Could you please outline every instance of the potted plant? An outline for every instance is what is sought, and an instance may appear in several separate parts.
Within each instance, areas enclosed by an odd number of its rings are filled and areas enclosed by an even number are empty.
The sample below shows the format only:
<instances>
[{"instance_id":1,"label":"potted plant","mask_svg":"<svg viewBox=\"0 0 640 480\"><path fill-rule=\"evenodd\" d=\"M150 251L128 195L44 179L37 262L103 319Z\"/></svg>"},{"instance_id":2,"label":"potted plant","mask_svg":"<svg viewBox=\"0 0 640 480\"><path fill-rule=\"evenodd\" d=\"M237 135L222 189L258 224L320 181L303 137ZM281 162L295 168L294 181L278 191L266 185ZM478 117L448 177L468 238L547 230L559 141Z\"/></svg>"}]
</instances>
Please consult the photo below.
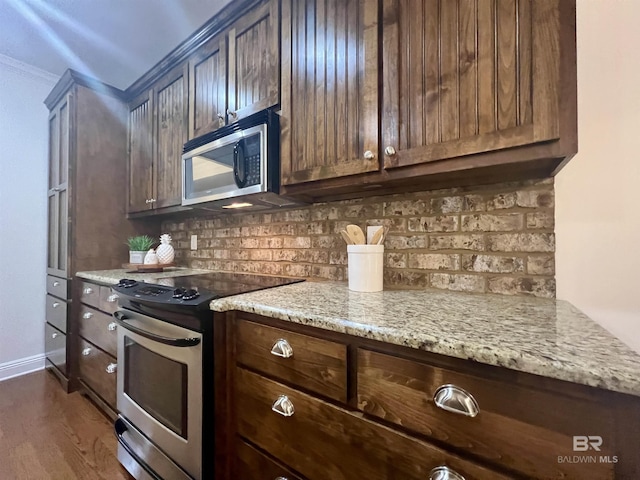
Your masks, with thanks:
<instances>
[{"instance_id":1,"label":"potted plant","mask_svg":"<svg viewBox=\"0 0 640 480\"><path fill-rule=\"evenodd\" d=\"M129 248L129 263L134 264L143 264L145 255L150 248L154 245L155 241L150 237L146 235L137 236L129 237L126 243Z\"/></svg>"}]
</instances>

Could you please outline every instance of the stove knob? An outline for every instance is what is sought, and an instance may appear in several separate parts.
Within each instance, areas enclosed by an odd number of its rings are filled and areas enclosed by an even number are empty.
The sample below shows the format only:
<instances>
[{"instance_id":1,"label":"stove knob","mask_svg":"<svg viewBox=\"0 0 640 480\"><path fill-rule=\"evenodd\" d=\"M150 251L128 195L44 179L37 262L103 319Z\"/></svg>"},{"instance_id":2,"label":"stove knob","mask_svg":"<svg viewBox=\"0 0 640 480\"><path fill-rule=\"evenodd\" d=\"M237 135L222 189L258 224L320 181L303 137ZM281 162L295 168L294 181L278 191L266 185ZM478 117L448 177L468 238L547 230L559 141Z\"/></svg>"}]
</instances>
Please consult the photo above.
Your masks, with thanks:
<instances>
[{"instance_id":1,"label":"stove knob","mask_svg":"<svg viewBox=\"0 0 640 480\"><path fill-rule=\"evenodd\" d=\"M176 288L173 292L173 298L182 298L184 295L186 291L186 289L184 288Z\"/></svg>"},{"instance_id":2,"label":"stove knob","mask_svg":"<svg viewBox=\"0 0 640 480\"><path fill-rule=\"evenodd\" d=\"M196 298L199 296L199 292L197 290L193 289L189 289L184 292L184 293L182 297L183 300L191 300Z\"/></svg>"}]
</instances>

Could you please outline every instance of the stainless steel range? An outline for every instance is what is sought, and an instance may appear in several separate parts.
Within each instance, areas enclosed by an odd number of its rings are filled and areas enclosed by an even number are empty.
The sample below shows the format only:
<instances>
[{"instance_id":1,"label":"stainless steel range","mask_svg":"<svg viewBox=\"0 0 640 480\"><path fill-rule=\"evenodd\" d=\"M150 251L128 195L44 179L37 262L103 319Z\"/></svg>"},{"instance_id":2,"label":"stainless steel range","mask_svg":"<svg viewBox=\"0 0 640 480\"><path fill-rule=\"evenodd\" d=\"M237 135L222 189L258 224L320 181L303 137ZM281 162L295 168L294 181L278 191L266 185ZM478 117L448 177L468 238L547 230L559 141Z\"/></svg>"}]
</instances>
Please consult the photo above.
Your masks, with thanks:
<instances>
[{"instance_id":1,"label":"stainless steel range","mask_svg":"<svg viewBox=\"0 0 640 480\"><path fill-rule=\"evenodd\" d=\"M118 459L136 479L214 479L213 459L216 449L215 440L216 378L224 378L224 348L225 326L223 321L218 321L208 306L212 299L303 281L298 279L218 272L209 274L157 279L150 283L141 283L123 278L113 289L118 292L120 309L113 314L118 324L118 356L117 405L119 416L114 424L118 441Z\"/></svg>"}]
</instances>

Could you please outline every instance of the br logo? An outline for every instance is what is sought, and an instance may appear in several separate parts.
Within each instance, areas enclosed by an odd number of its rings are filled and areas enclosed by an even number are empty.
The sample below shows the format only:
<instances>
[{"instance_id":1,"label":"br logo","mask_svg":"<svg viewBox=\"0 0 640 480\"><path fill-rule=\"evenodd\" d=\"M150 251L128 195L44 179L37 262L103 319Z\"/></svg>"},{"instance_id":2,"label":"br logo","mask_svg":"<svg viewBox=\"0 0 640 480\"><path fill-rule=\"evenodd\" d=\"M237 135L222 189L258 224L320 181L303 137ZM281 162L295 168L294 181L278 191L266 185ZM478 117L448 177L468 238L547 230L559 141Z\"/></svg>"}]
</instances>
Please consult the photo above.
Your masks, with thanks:
<instances>
[{"instance_id":1,"label":"br logo","mask_svg":"<svg viewBox=\"0 0 640 480\"><path fill-rule=\"evenodd\" d=\"M573 451L586 451L591 450L600 451L600 446L602 445L603 441L601 436L573 436Z\"/></svg>"}]
</instances>

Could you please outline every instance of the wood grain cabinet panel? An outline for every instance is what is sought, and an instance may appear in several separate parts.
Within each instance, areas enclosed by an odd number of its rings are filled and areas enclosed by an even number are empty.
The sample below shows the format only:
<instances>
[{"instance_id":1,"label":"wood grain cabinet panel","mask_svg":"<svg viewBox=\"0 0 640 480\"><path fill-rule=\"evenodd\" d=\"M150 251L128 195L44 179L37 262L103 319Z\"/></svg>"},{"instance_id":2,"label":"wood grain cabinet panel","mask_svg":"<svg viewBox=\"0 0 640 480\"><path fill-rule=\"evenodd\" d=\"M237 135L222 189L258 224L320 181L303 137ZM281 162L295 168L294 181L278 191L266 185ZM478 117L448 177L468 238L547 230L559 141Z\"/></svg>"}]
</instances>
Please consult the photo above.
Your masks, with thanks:
<instances>
[{"instance_id":1,"label":"wood grain cabinet panel","mask_svg":"<svg viewBox=\"0 0 640 480\"><path fill-rule=\"evenodd\" d=\"M283 186L318 180L340 177L379 170L378 139L378 0L328 0L306 1L282 0L282 11L281 174Z\"/></svg>"},{"instance_id":2,"label":"wood grain cabinet panel","mask_svg":"<svg viewBox=\"0 0 640 480\"><path fill-rule=\"evenodd\" d=\"M114 357L117 357L117 325L113 317L97 310L83 305L80 310L78 331L81 336Z\"/></svg>"},{"instance_id":3,"label":"wood grain cabinet panel","mask_svg":"<svg viewBox=\"0 0 640 480\"><path fill-rule=\"evenodd\" d=\"M116 359L102 351L80 337L78 341L80 354L78 367L79 371L79 378L83 381L108 404L114 411L116 407Z\"/></svg>"},{"instance_id":4,"label":"wood grain cabinet panel","mask_svg":"<svg viewBox=\"0 0 640 480\"><path fill-rule=\"evenodd\" d=\"M344 480L357 479L383 480L394 479L419 480L428 479L433 468L445 465L469 479L507 479L503 475L440 449L434 446L368 420L357 413L353 413L246 370L238 368L236 374L238 433L311 480L340 479ZM286 417L272 411L272 405L283 394L294 405L293 415Z\"/></svg>"},{"instance_id":5,"label":"wood grain cabinet panel","mask_svg":"<svg viewBox=\"0 0 640 480\"><path fill-rule=\"evenodd\" d=\"M241 364L298 386L339 401L346 402L347 394L347 349L345 345L311 336L296 333L240 319L237 322L237 339L236 343L237 361ZM280 353L289 346L291 355L287 358L273 354L272 350ZM286 344L281 347L276 345L282 342Z\"/></svg>"},{"instance_id":6,"label":"wood grain cabinet panel","mask_svg":"<svg viewBox=\"0 0 640 480\"><path fill-rule=\"evenodd\" d=\"M188 138L191 139L212 131L226 124L226 116L227 94L226 88L227 78L227 43L225 35L219 35L212 38L195 52L188 61L189 77Z\"/></svg>"},{"instance_id":7,"label":"wood grain cabinet panel","mask_svg":"<svg viewBox=\"0 0 640 480\"><path fill-rule=\"evenodd\" d=\"M100 286L100 304L99 308L108 314L114 313L118 308L118 299L119 297L117 293L113 291L111 287L107 286Z\"/></svg>"},{"instance_id":8,"label":"wood grain cabinet panel","mask_svg":"<svg viewBox=\"0 0 640 480\"><path fill-rule=\"evenodd\" d=\"M157 209L181 204L182 188L182 169L181 162L183 146L187 140L188 122L187 114L188 108L188 97L187 66L185 64L176 68L163 77L154 88L154 119L155 128L153 142L155 150L153 164L153 181L152 208Z\"/></svg>"},{"instance_id":9,"label":"wood grain cabinet panel","mask_svg":"<svg viewBox=\"0 0 640 480\"><path fill-rule=\"evenodd\" d=\"M80 298L81 302L91 306L95 308L100 308L101 299L100 296L100 286L83 280L80 284Z\"/></svg>"},{"instance_id":10,"label":"wood grain cabinet panel","mask_svg":"<svg viewBox=\"0 0 640 480\"><path fill-rule=\"evenodd\" d=\"M63 375L67 376L67 336L49 323L45 323L45 351L46 359L60 371Z\"/></svg>"},{"instance_id":11,"label":"wood grain cabinet panel","mask_svg":"<svg viewBox=\"0 0 640 480\"><path fill-rule=\"evenodd\" d=\"M506 0L383 0L383 66L382 147L394 147L395 153L384 157L385 169L441 160L559 139L560 69L560 26L559 1Z\"/></svg>"},{"instance_id":12,"label":"wood grain cabinet panel","mask_svg":"<svg viewBox=\"0 0 640 480\"><path fill-rule=\"evenodd\" d=\"M46 295L46 321L57 328L59 330L65 333L67 332L67 302L50 295Z\"/></svg>"},{"instance_id":13,"label":"wood grain cabinet panel","mask_svg":"<svg viewBox=\"0 0 640 480\"><path fill-rule=\"evenodd\" d=\"M61 299L68 299L69 297L68 283L67 279L65 279L48 275L47 278L47 293L48 293Z\"/></svg>"},{"instance_id":14,"label":"wood grain cabinet panel","mask_svg":"<svg viewBox=\"0 0 640 480\"><path fill-rule=\"evenodd\" d=\"M234 478L245 480L256 480L271 479L276 480L279 478L289 480L303 480L302 478L294 474L288 469L270 458L245 442L238 439L236 443L237 460Z\"/></svg>"},{"instance_id":15,"label":"wood grain cabinet panel","mask_svg":"<svg viewBox=\"0 0 640 480\"><path fill-rule=\"evenodd\" d=\"M152 175L153 161L153 135L153 93L151 90L142 94L130 104L129 121L129 160L128 173L129 177L128 188L128 213L151 209L153 205L149 202L153 194L153 179Z\"/></svg>"},{"instance_id":16,"label":"wood grain cabinet panel","mask_svg":"<svg viewBox=\"0 0 640 480\"><path fill-rule=\"evenodd\" d=\"M578 463L558 462L558 456L573 458L573 436L596 431L603 439L601 455L614 457L616 450L613 414L600 405L583 400L486 379L366 350L358 349L358 407L365 412L471 454L535 478L570 478L599 479L614 478L614 464L605 462L586 465ZM444 385L452 385L461 388L475 399L480 412L474 417L437 407L433 397L437 389ZM463 411L463 405L449 397L448 406Z\"/></svg>"},{"instance_id":17,"label":"wood grain cabinet panel","mask_svg":"<svg viewBox=\"0 0 640 480\"><path fill-rule=\"evenodd\" d=\"M228 81L228 121L232 122L266 108L276 105L280 102L280 93L279 0L270 0L242 16L233 26L228 33L229 52L228 57L229 76Z\"/></svg>"}]
</instances>

